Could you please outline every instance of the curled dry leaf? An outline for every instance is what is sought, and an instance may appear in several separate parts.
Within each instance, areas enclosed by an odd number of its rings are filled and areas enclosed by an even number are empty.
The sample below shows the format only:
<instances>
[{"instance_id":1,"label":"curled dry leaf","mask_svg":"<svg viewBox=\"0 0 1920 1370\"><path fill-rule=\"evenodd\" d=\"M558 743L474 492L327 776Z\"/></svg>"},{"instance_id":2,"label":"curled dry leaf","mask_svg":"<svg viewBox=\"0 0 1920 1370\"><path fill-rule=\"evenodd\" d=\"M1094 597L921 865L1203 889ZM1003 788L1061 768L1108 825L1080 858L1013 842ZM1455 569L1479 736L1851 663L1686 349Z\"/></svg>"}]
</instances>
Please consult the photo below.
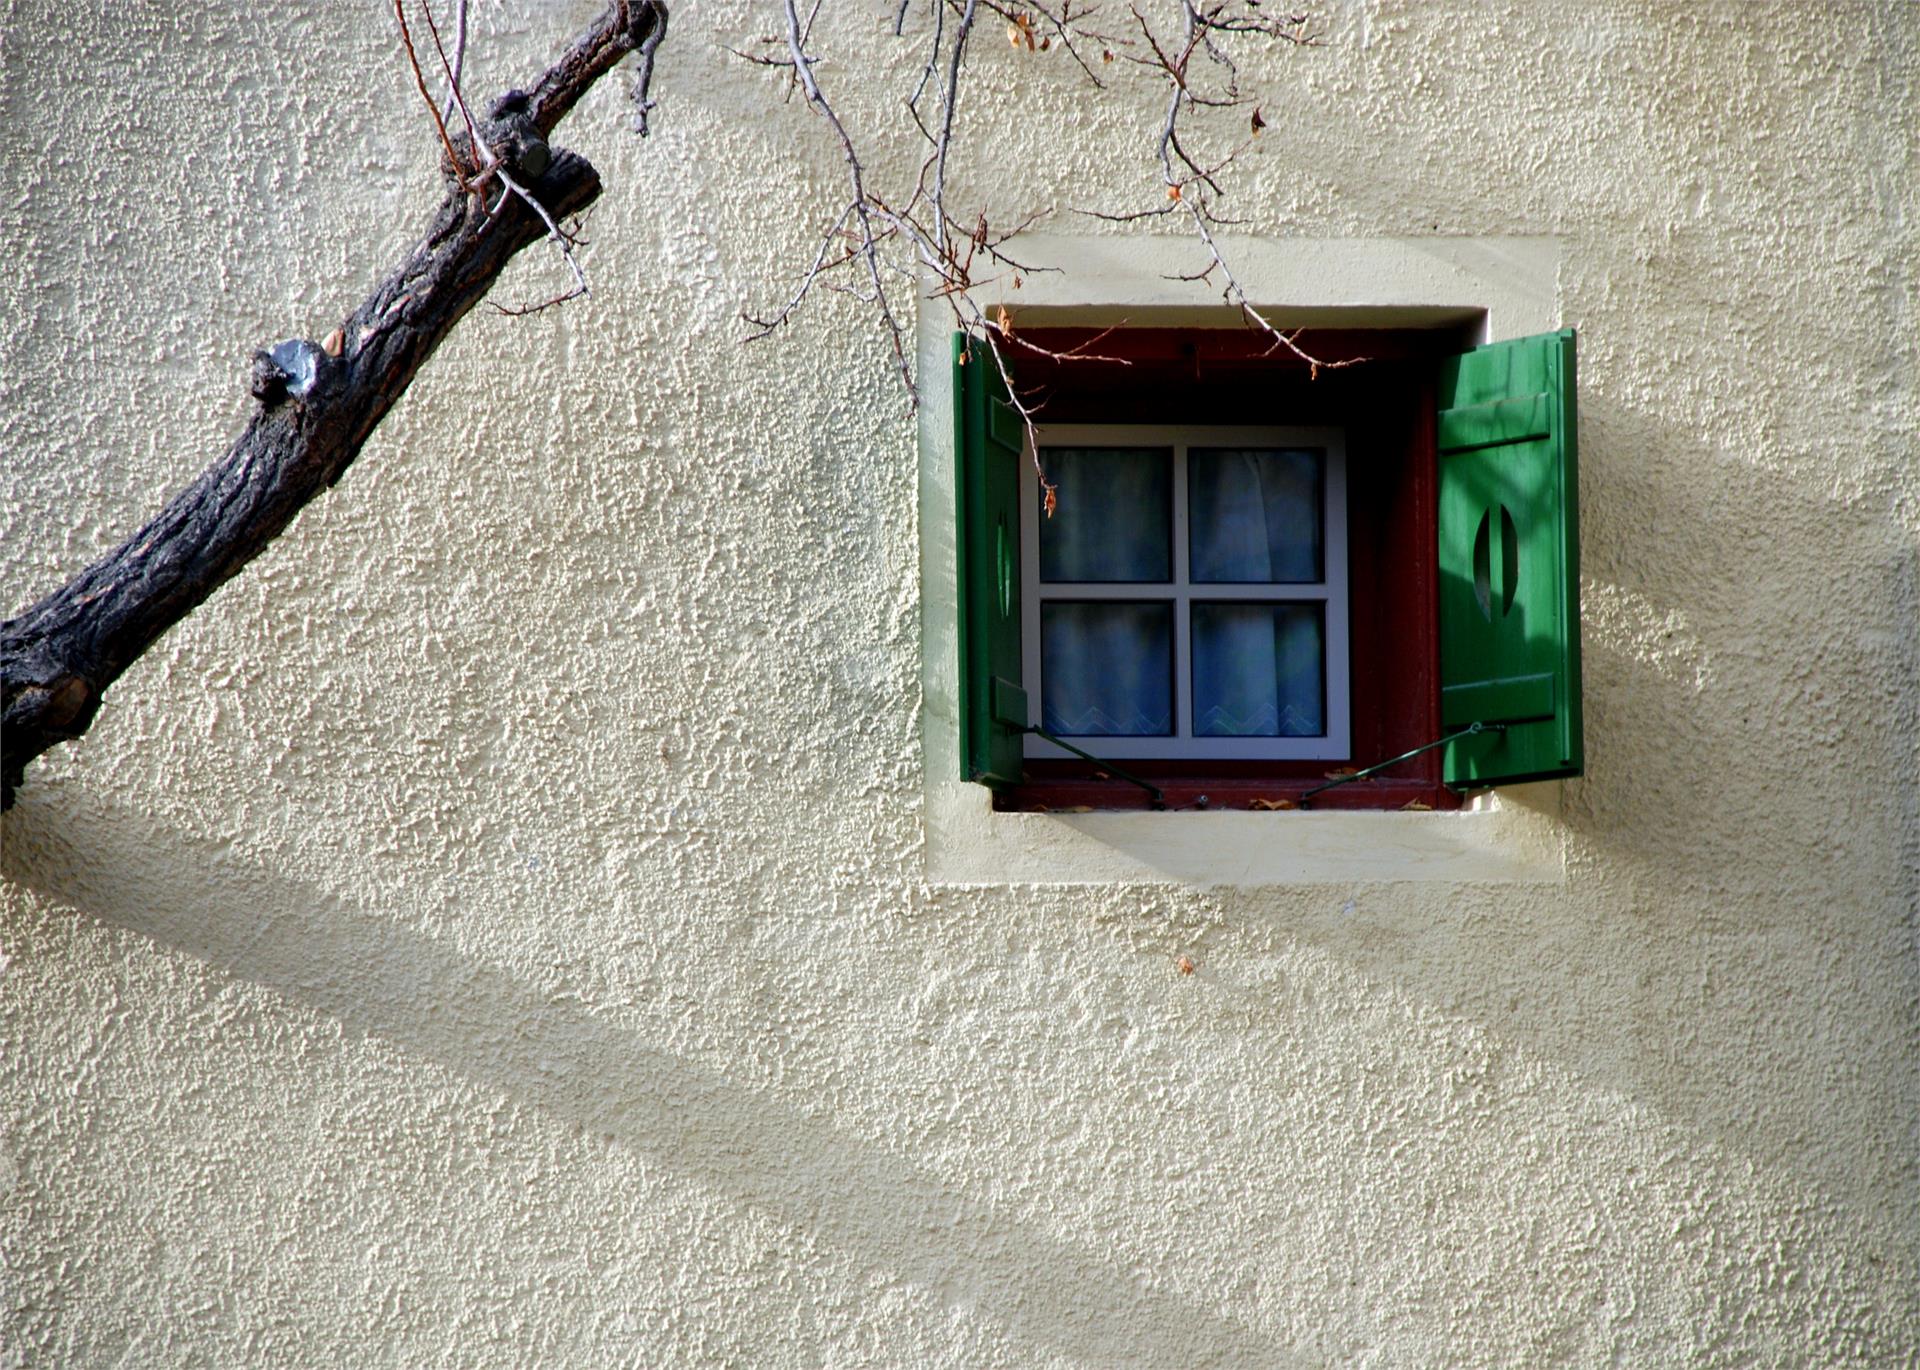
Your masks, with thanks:
<instances>
[{"instance_id":1,"label":"curled dry leaf","mask_svg":"<svg viewBox=\"0 0 1920 1370\"><path fill-rule=\"evenodd\" d=\"M1057 488L1054 484L1043 481L1043 508L1045 516L1050 519L1054 516L1057 506Z\"/></svg>"},{"instance_id":2,"label":"curled dry leaf","mask_svg":"<svg viewBox=\"0 0 1920 1370\"><path fill-rule=\"evenodd\" d=\"M1251 809L1262 811L1280 811L1291 810L1297 807L1295 801L1284 798L1275 799L1261 798L1254 798L1249 805Z\"/></svg>"},{"instance_id":3,"label":"curled dry leaf","mask_svg":"<svg viewBox=\"0 0 1920 1370\"><path fill-rule=\"evenodd\" d=\"M995 324L1004 339L1012 339L1012 328L1010 315L1003 305L996 305Z\"/></svg>"},{"instance_id":4,"label":"curled dry leaf","mask_svg":"<svg viewBox=\"0 0 1920 1370\"><path fill-rule=\"evenodd\" d=\"M1110 49L1103 49L1101 59L1103 63L1110 63L1115 60L1114 55Z\"/></svg>"},{"instance_id":5,"label":"curled dry leaf","mask_svg":"<svg viewBox=\"0 0 1920 1370\"><path fill-rule=\"evenodd\" d=\"M1188 956L1183 954L1176 959L1176 966L1180 974L1184 976L1194 974L1196 967L1195 962Z\"/></svg>"},{"instance_id":6,"label":"curled dry leaf","mask_svg":"<svg viewBox=\"0 0 1920 1370\"><path fill-rule=\"evenodd\" d=\"M1350 767L1341 767L1324 773L1326 779L1340 779L1358 774L1356 768Z\"/></svg>"},{"instance_id":7,"label":"curled dry leaf","mask_svg":"<svg viewBox=\"0 0 1920 1370\"><path fill-rule=\"evenodd\" d=\"M1410 811L1431 811L1433 806L1416 799L1410 801L1403 806L1403 810Z\"/></svg>"},{"instance_id":8,"label":"curled dry leaf","mask_svg":"<svg viewBox=\"0 0 1920 1370\"><path fill-rule=\"evenodd\" d=\"M1251 117L1251 131L1253 136L1258 136L1260 132L1266 125L1260 108L1256 107L1253 111Z\"/></svg>"},{"instance_id":9,"label":"curled dry leaf","mask_svg":"<svg viewBox=\"0 0 1920 1370\"><path fill-rule=\"evenodd\" d=\"M1182 194L1181 187L1177 184L1168 185L1167 195L1169 200L1178 201L1182 199Z\"/></svg>"},{"instance_id":10,"label":"curled dry leaf","mask_svg":"<svg viewBox=\"0 0 1920 1370\"><path fill-rule=\"evenodd\" d=\"M344 334L341 328L337 327L327 335L322 344L323 349L328 356L337 357L341 355L344 345Z\"/></svg>"}]
</instances>

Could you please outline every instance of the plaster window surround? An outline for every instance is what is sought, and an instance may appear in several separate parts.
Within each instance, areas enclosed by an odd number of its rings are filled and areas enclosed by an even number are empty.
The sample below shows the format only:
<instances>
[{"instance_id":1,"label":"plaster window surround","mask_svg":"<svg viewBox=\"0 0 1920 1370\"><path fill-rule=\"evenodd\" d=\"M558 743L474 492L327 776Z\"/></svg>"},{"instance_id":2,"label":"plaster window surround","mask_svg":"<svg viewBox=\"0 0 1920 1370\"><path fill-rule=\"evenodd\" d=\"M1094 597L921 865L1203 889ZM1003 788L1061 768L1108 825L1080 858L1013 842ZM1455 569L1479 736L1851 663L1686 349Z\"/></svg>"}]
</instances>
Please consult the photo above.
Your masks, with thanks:
<instances>
[{"instance_id":1,"label":"plaster window surround","mask_svg":"<svg viewBox=\"0 0 1920 1370\"><path fill-rule=\"evenodd\" d=\"M1029 813L995 811L990 792L960 775L958 620L950 316L942 305L921 310L916 340L921 381L920 482L925 863L930 881L967 884L1157 882L1233 886L1366 881L1557 883L1566 878L1558 783L1517 785L1478 794L1457 812L1191 810ZM1480 344L1525 337L1556 328L1557 239L1513 238L1238 240L1224 245L1251 299L1280 326L1352 329L1453 328ZM1017 296L998 282L975 292L984 309L1004 305L1026 327L1239 327L1234 310L1193 304L1191 284L1170 279L1193 269L1194 245L1172 238L1032 236L1021 247L1033 264L1066 269L1030 273Z\"/></svg>"}]
</instances>

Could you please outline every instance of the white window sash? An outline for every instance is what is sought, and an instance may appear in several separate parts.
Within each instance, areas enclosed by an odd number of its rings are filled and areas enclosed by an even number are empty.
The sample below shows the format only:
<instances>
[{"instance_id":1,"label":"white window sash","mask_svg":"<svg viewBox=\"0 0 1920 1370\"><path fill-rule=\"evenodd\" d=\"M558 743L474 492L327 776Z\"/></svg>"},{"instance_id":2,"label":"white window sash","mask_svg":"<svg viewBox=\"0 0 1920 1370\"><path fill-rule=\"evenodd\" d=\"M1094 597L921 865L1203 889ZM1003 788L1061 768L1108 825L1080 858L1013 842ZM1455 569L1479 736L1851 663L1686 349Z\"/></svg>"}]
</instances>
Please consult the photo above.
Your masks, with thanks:
<instances>
[{"instance_id":1,"label":"white window sash","mask_svg":"<svg viewBox=\"0 0 1920 1370\"><path fill-rule=\"evenodd\" d=\"M1041 722L1040 604L1042 599L1167 601L1174 605L1175 736L1154 737L1110 736L1072 738L1090 752L1117 760L1344 760L1351 755L1349 600L1345 431L1332 427L1127 425L1046 425L1038 428L1041 447L1151 447L1172 449L1173 581L1165 582L1042 583L1039 578L1039 488L1030 447L1022 463L1021 532L1023 674L1032 725ZM1193 447L1314 448L1325 453L1322 519L1324 580L1307 583L1191 583L1188 535L1187 453ZM1325 735L1311 737L1193 737L1192 728L1191 604L1195 602L1316 602L1324 604ZM1072 759L1072 754L1030 733L1023 744L1026 757Z\"/></svg>"}]
</instances>

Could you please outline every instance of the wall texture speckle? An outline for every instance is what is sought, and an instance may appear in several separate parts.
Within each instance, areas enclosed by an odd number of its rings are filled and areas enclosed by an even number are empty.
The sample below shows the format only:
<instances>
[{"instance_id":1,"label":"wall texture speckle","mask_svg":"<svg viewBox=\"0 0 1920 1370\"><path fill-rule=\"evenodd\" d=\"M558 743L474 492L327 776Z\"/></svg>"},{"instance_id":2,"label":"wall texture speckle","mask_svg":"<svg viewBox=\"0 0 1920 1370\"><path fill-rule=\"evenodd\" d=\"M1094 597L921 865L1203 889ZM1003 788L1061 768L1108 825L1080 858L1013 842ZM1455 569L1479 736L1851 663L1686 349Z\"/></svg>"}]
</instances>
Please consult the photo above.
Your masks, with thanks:
<instances>
[{"instance_id":1,"label":"wall texture speckle","mask_svg":"<svg viewBox=\"0 0 1920 1370\"><path fill-rule=\"evenodd\" d=\"M816 119L720 47L769 29L767 8L684 0L660 60L658 135L637 141L611 82L560 133L603 169L588 302L514 322L476 313L434 360L337 490L120 681L92 735L38 763L0 836L0 1365L309 1364L1261 1365L1911 1363L1920 1357L1920 402L1916 392L1920 10L1911 4L1337 2L1322 47L1259 59L1270 130L1241 166L1235 203L1260 238L1554 238L1558 318L1579 328L1588 772L1550 814L1564 878L1531 883L951 884L928 878L922 656L920 433L857 302L828 295L775 340L741 348L739 314L782 295L843 172ZM244 360L262 342L324 332L404 248L431 196L435 149L380 2L78 6L14 0L0 39L0 613L78 570L227 444L245 416ZM1006 215L1156 194L1145 87L1090 99L1058 54L1025 55L980 43L953 198ZM920 56L877 1L822 16L849 120L877 129ZM523 80L596 6L512 0L475 5L480 86ZM532 252L501 289L519 299L549 290L557 266ZM882 168L918 155L898 127L872 144Z\"/></svg>"}]
</instances>

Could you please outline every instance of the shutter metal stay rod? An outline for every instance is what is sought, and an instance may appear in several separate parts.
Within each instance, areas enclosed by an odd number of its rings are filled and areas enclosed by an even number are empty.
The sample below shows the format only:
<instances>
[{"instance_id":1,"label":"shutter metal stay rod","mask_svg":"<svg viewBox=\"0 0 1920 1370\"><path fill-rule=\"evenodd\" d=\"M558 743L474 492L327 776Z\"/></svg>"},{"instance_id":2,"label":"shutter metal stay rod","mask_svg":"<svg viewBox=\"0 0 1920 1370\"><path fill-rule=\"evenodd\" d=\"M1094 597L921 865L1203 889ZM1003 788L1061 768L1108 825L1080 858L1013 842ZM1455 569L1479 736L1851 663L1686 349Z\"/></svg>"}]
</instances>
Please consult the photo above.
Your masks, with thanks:
<instances>
[{"instance_id":1,"label":"shutter metal stay rod","mask_svg":"<svg viewBox=\"0 0 1920 1370\"><path fill-rule=\"evenodd\" d=\"M1303 809L1316 794L1345 784L1369 778L1382 771L1414 757L1461 739L1489 732L1504 732L1506 724L1475 722L1467 728L1414 748L1398 756L1353 773L1336 777L1303 792L1298 801Z\"/></svg>"},{"instance_id":2,"label":"shutter metal stay rod","mask_svg":"<svg viewBox=\"0 0 1920 1370\"><path fill-rule=\"evenodd\" d=\"M1163 793L1159 788L1104 759L1083 750L1037 725L1028 724L1023 728L1023 732L1040 736L1044 740L1102 768L1112 776L1140 787L1148 792L1153 808L1162 810L1168 807Z\"/></svg>"}]
</instances>

